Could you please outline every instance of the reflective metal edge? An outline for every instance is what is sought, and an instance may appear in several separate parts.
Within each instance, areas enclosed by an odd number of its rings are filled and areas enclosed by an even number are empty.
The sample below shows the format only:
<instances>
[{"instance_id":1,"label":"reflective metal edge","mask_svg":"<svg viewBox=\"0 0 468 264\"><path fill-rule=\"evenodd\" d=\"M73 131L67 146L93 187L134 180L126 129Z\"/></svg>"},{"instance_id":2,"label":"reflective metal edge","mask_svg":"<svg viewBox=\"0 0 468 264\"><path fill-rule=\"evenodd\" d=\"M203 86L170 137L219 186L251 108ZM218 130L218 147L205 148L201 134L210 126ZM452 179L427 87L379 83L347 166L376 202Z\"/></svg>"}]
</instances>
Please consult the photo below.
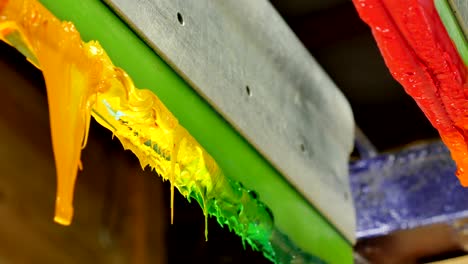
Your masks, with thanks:
<instances>
[{"instance_id":1,"label":"reflective metal edge","mask_svg":"<svg viewBox=\"0 0 468 264\"><path fill-rule=\"evenodd\" d=\"M325 216L351 242L355 242L355 214L348 180L348 158L353 146L354 123L350 106L342 94L297 38L268 1L233 0L221 1L199 0L186 1L158 0L104 0L121 17L243 136L279 170L295 188Z\"/></svg>"}]
</instances>

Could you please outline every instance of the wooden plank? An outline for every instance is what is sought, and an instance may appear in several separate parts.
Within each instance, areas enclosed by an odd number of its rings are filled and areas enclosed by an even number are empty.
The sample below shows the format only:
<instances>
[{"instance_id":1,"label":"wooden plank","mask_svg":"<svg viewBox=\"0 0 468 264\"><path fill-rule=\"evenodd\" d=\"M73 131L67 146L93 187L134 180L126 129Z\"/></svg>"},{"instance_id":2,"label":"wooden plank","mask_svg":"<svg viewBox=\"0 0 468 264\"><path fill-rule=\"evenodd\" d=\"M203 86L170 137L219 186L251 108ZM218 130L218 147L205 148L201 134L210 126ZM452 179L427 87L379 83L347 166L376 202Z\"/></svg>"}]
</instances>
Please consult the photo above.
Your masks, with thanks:
<instances>
[{"instance_id":1,"label":"wooden plank","mask_svg":"<svg viewBox=\"0 0 468 264\"><path fill-rule=\"evenodd\" d=\"M431 262L426 264L464 264L468 263L468 254L467 256L463 256L455 258L445 260L441 261Z\"/></svg>"}]
</instances>

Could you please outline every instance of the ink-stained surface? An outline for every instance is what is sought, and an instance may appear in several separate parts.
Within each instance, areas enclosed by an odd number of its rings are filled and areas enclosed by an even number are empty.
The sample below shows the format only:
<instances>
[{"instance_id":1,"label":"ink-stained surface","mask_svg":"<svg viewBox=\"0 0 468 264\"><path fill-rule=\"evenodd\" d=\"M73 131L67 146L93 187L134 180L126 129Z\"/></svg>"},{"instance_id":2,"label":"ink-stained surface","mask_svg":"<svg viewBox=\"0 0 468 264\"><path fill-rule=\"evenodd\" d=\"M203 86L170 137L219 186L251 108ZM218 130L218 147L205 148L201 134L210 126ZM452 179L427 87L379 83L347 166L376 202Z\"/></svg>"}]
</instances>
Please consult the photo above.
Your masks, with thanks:
<instances>
[{"instance_id":1,"label":"ink-stained surface","mask_svg":"<svg viewBox=\"0 0 468 264\"><path fill-rule=\"evenodd\" d=\"M71 0L56 1L40 0L44 5L62 20L75 22L84 40L99 40L114 62L119 66L124 68L139 87L146 87L156 94L177 117L183 125L187 127L196 139L216 158L216 162L222 167L224 173L231 179L242 182L244 186L251 190L255 190L260 201L265 202L274 214L275 227L288 236L300 248L330 262L348 263L352 260L352 249L344 237L339 234L329 222L323 217L285 180L281 174L277 171L236 132L225 120L186 83L159 57L120 20L117 16L100 1L96 0L84 0L79 2ZM100 21L100 26L96 27L94 21L90 17Z\"/></svg>"},{"instance_id":2,"label":"ink-stained surface","mask_svg":"<svg viewBox=\"0 0 468 264\"><path fill-rule=\"evenodd\" d=\"M88 145L83 151L83 162L86 168L79 174L75 194L75 216L71 225L65 228L53 222L55 192L56 186L54 162L50 134L46 90L41 72L33 67L19 52L0 41L0 86L5 100L0 107L0 261L5 264L28 263L62 264L67 263L152 263L187 263L191 261L197 263L272 263L259 252L253 252L249 247L243 248L241 238L218 225L215 218L208 219L210 231L208 243L204 237L204 219L203 214L196 202L188 203L186 199L176 192L175 199L176 217L170 226L170 185L161 181L159 177L148 170L141 171L138 161L130 151L123 151L120 142L106 129L92 120Z\"/></svg>"},{"instance_id":3,"label":"ink-stained surface","mask_svg":"<svg viewBox=\"0 0 468 264\"><path fill-rule=\"evenodd\" d=\"M61 22L36 1L9 1L2 10L0 24L1 39L22 51L26 57L43 72L47 90L53 149L57 173L57 188L55 221L65 225L70 225L73 214L73 192L78 169L82 169L80 157L82 148L87 144L91 113L100 124L110 130L121 142L125 149L130 149L138 158L142 168L149 167L154 170L165 180L169 180L171 184L171 210L173 203L175 186L186 199L194 199L199 203L204 213L206 224L209 215L216 216L219 224L224 225L237 234L255 250L261 250L268 259L275 261L275 254L270 238L273 231L273 219L270 210L258 200L254 192L246 189L239 183L226 178L213 159L184 128L179 125L178 121L151 91L136 88L128 75L121 69L114 66L98 42L93 41L86 43L82 42L79 34L71 22Z\"/></svg>"}]
</instances>

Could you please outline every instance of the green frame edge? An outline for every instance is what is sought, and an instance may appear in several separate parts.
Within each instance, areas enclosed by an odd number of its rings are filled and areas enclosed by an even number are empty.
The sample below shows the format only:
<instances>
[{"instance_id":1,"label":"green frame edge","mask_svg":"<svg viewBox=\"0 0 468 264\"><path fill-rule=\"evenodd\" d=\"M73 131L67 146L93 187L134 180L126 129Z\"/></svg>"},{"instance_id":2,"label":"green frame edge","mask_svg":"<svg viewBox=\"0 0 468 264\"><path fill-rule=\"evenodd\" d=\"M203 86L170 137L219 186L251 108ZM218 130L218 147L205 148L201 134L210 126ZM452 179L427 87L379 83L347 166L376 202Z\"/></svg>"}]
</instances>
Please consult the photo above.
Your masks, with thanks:
<instances>
[{"instance_id":1,"label":"green frame edge","mask_svg":"<svg viewBox=\"0 0 468 264\"><path fill-rule=\"evenodd\" d=\"M302 250L320 258L328 263L344 264L353 262L353 246L300 194L240 135L164 61L101 1L95 0L38 0L59 19L73 22L79 31L84 41L95 40L99 41L115 65L124 69L131 77L137 87L149 89L155 93L199 143L212 155L227 177L241 182L244 186L257 192L260 199L272 210L276 227L285 234Z\"/></svg>"},{"instance_id":2,"label":"green frame edge","mask_svg":"<svg viewBox=\"0 0 468 264\"><path fill-rule=\"evenodd\" d=\"M461 28L455 15L448 1L446 0L434 0L435 6L441 20L457 50L459 55L462 59L466 67L468 67L468 45L466 37L463 32L462 28Z\"/></svg>"}]
</instances>

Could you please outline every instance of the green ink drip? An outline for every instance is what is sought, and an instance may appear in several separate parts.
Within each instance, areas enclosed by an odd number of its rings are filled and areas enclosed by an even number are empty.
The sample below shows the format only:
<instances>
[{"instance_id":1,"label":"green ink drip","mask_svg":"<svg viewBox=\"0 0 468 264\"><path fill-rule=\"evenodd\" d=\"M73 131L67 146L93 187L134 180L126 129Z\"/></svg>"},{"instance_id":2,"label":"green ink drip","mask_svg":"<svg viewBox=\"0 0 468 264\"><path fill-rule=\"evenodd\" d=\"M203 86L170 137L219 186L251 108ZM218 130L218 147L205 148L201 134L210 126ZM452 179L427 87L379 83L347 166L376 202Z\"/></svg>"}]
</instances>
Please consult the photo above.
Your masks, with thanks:
<instances>
[{"instance_id":1,"label":"green ink drip","mask_svg":"<svg viewBox=\"0 0 468 264\"><path fill-rule=\"evenodd\" d=\"M241 183L230 180L221 172L213 174L207 170L202 172L194 170L199 170L198 160L194 160L193 162L182 169L181 175L206 174L214 184L213 188L209 192L204 186L204 181L195 181L191 178L179 177L174 184L181 194L185 196L189 202L193 199L199 204L205 214L205 222L209 216L214 216L222 227L226 226L232 231L242 238L242 242L245 248L246 241L254 250L262 251L265 257L274 262L275 262L275 252L270 241L274 225L271 210L258 200L258 196L254 191L245 189ZM163 153L169 153L170 152L151 140L147 140L144 144L149 149L164 159L170 161L171 156L167 156ZM208 236L206 228L205 236Z\"/></svg>"}]
</instances>

